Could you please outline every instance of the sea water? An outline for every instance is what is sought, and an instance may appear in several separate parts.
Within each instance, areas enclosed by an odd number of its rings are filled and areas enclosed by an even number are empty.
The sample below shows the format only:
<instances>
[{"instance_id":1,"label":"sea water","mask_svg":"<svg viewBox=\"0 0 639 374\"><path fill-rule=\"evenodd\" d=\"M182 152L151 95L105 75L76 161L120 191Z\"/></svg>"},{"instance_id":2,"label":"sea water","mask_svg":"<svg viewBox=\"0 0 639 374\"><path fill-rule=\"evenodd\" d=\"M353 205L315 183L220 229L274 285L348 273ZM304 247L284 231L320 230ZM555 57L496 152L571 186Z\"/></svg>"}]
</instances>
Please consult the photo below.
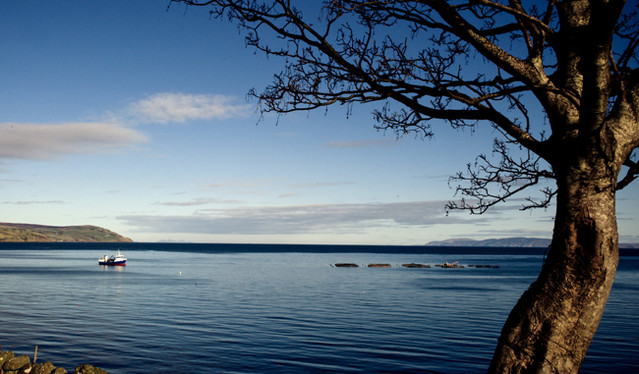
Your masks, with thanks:
<instances>
[{"instance_id":1,"label":"sea water","mask_svg":"<svg viewBox=\"0 0 639 374\"><path fill-rule=\"evenodd\" d=\"M503 323L522 292L535 279L543 263L543 250L466 248L396 247L125 244L57 244L0 245L0 342L2 349L32 355L38 345L38 362L50 361L71 371L80 364L89 363L115 373L401 373L482 373L487 369ZM621 259L615 283L602 321L580 372L584 373L639 373L639 257L625 254ZM401 267L405 263L435 264L455 261L468 265L493 265L499 268L427 269ZM119 250L128 258L127 267L98 267L97 258ZM337 268L334 263L355 262L359 268ZM389 263L391 268L368 268L368 263Z\"/></svg>"}]
</instances>

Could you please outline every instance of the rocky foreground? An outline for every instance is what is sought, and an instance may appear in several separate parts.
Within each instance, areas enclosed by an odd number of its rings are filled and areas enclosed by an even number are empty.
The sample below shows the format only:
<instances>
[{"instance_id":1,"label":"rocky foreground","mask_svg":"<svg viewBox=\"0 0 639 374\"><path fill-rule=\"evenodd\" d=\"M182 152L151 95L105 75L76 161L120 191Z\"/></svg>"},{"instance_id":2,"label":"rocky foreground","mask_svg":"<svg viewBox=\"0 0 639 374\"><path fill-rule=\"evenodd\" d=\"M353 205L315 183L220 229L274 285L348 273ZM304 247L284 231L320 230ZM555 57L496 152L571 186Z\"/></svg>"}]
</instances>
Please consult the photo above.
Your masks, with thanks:
<instances>
[{"instance_id":1,"label":"rocky foreground","mask_svg":"<svg viewBox=\"0 0 639 374\"><path fill-rule=\"evenodd\" d=\"M0 350L0 373L5 374L64 374L69 373L63 368L57 367L50 362L46 362L38 364L35 363L37 359L34 353L34 361L32 364L29 356L25 355L16 356L12 351L4 351ZM106 371L87 364L76 367L72 374L110 374Z\"/></svg>"}]
</instances>

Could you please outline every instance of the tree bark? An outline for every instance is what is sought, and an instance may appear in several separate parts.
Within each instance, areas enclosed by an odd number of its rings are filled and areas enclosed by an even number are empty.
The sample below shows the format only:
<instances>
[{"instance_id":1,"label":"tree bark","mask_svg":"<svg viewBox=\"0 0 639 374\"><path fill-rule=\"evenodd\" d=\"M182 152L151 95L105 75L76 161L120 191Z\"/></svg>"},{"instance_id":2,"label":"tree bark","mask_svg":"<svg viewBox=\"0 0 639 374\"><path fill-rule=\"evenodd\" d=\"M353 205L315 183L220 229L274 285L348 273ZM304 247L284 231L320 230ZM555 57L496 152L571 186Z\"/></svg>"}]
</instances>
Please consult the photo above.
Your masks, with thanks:
<instances>
[{"instance_id":1,"label":"tree bark","mask_svg":"<svg viewBox=\"0 0 639 374\"><path fill-rule=\"evenodd\" d=\"M617 175L603 159L599 157L599 162L586 162L582 159L572 163L575 167L567 168L557 173L558 192L556 213L552 244L539 277L522 296L510 314L503 328L488 373L577 373L599 324L613 283L618 261L618 238L615 211L615 179Z\"/></svg>"}]
</instances>

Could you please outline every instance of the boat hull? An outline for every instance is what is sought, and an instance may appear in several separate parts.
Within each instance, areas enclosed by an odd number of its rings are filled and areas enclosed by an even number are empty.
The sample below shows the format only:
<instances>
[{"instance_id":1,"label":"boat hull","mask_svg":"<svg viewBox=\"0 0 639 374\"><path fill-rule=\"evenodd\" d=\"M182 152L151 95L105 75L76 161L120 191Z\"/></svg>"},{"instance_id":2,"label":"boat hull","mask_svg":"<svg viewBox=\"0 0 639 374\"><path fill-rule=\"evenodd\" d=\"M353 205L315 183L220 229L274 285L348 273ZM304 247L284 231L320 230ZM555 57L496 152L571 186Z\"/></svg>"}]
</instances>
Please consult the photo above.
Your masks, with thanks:
<instances>
[{"instance_id":1,"label":"boat hull","mask_svg":"<svg viewBox=\"0 0 639 374\"><path fill-rule=\"evenodd\" d=\"M107 261L98 261L98 264L104 266L124 266L126 265L126 261L111 262Z\"/></svg>"}]
</instances>

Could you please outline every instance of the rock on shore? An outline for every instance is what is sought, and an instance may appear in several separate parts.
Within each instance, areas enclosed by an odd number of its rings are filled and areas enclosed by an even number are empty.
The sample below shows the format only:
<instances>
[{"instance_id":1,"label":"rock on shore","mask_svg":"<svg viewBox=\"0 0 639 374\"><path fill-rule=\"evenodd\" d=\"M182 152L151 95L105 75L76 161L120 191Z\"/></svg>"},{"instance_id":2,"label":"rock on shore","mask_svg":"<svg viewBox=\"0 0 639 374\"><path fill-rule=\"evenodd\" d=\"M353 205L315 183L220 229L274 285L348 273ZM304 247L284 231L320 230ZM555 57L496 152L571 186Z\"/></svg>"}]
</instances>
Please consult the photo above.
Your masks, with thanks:
<instances>
[{"instance_id":1,"label":"rock on shore","mask_svg":"<svg viewBox=\"0 0 639 374\"><path fill-rule=\"evenodd\" d=\"M31 364L29 356L25 355L16 356L12 351L4 351L0 350L0 373L7 374L66 374L68 373L64 368L56 367L49 361L37 364ZM109 374L109 372L91 365L85 364L76 367L72 374Z\"/></svg>"}]
</instances>

